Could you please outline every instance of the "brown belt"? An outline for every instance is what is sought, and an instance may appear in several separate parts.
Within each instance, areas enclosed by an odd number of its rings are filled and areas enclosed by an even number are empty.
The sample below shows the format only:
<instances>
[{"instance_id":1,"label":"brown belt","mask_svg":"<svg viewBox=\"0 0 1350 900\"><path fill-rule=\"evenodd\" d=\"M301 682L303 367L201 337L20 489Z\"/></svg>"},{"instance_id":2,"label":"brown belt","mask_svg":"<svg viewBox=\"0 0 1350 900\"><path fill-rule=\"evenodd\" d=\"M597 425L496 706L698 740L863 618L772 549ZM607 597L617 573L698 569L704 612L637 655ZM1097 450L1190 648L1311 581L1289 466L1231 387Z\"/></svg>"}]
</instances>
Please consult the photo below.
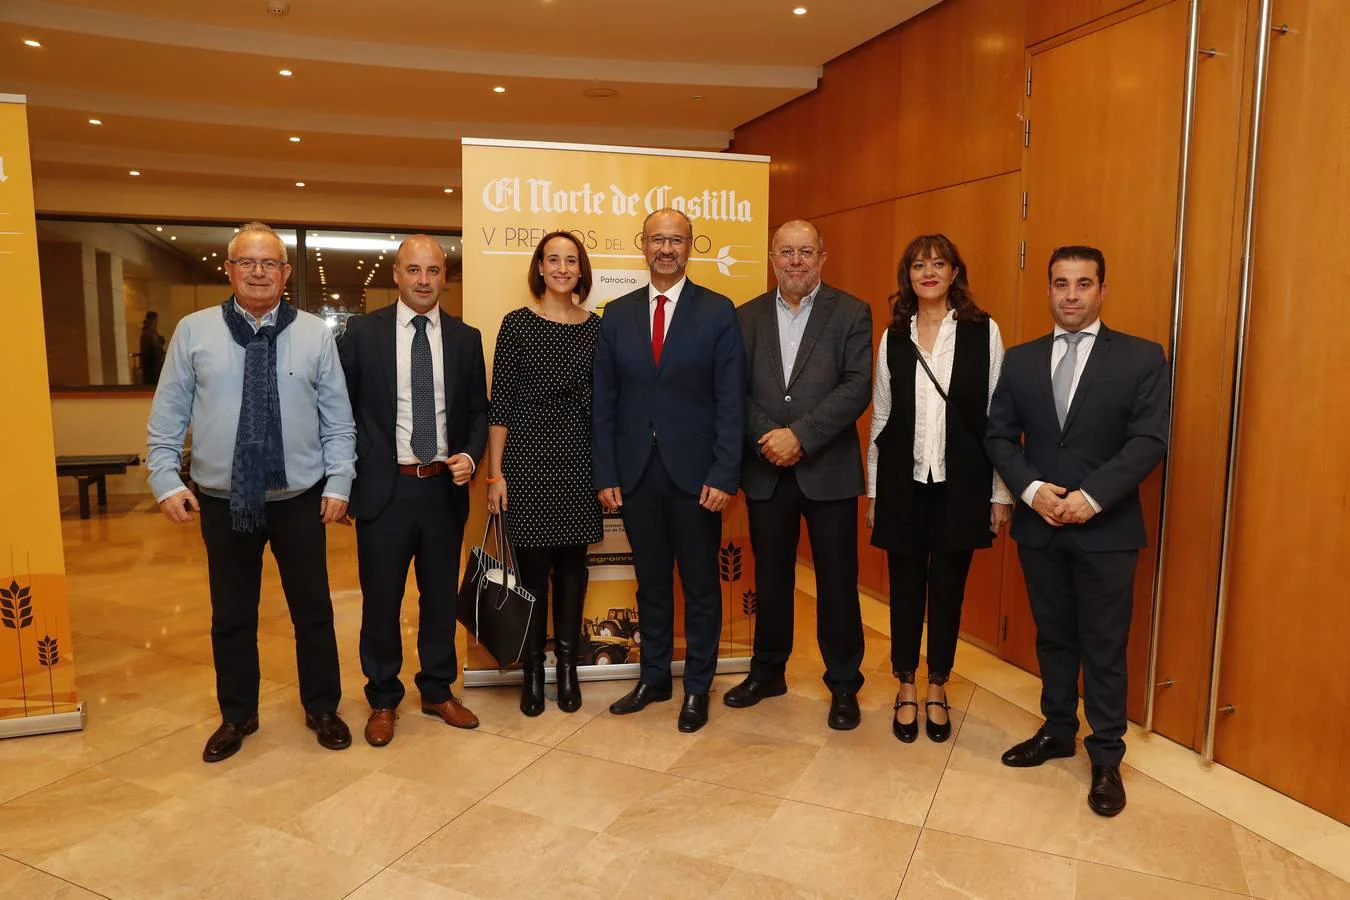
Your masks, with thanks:
<instances>
[{"instance_id":1,"label":"brown belt","mask_svg":"<svg viewBox=\"0 0 1350 900\"><path fill-rule=\"evenodd\" d=\"M427 464L420 464L398 465L398 471L401 475L419 478L427 478L439 476L448 472L449 468L445 462L438 461Z\"/></svg>"}]
</instances>

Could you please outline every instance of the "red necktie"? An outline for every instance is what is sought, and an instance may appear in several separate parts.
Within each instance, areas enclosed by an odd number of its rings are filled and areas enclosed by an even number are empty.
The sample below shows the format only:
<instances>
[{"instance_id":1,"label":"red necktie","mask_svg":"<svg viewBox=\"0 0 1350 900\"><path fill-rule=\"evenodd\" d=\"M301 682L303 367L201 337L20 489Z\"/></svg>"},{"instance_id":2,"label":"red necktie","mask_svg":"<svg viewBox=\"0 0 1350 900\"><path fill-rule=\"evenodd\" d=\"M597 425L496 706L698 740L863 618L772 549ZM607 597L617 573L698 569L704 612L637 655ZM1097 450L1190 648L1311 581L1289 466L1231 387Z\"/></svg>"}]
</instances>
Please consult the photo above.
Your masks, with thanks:
<instances>
[{"instance_id":1,"label":"red necktie","mask_svg":"<svg viewBox=\"0 0 1350 900\"><path fill-rule=\"evenodd\" d=\"M664 340L665 324L665 306L668 301L667 297L659 294L656 298L656 308L652 324L652 352L655 365L659 365Z\"/></svg>"}]
</instances>

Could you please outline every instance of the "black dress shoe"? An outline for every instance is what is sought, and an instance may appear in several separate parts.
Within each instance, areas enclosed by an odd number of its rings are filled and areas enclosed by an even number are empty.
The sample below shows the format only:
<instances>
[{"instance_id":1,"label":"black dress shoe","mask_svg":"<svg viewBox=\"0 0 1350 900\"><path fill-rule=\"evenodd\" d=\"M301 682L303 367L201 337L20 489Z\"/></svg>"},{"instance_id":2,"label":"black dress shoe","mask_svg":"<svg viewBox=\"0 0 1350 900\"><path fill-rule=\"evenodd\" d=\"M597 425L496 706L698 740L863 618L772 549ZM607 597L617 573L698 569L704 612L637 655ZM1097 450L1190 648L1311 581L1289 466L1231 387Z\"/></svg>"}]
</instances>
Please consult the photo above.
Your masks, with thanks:
<instances>
[{"instance_id":1,"label":"black dress shoe","mask_svg":"<svg viewBox=\"0 0 1350 900\"><path fill-rule=\"evenodd\" d=\"M336 712L330 712L316 716L306 713L306 726L317 732L317 742L326 749L335 750L342 750L350 746L352 740L349 728Z\"/></svg>"},{"instance_id":2,"label":"black dress shoe","mask_svg":"<svg viewBox=\"0 0 1350 900\"><path fill-rule=\"evenodd\" d=\"M1030 767L1039 766L1052 759L1072 757L1076 752L1075 741L1062 741L1051 736L1042 728L1031 738L1014 746L1004 753L1001 758L1003 764L1012 767Z\"/></svg>"},{"instance_id":3,"label":"black dress shoe","mask_svg":"<svg viewBox=\"0 0 1350 900\"><path fill-rule=\"evenodd\" d=\"M634 689L610 705L609 710L612 715L624 715L639 712L651 703L668 701L672 699L672 689L668 686L664 688L658 688L640 682Z\"/></svg>"},{"instance_id":4,"label":"black dress shoe","mask_svg":"<svg viewBox=\"0 0 1350 900\"><path fill-rule=\"evenodd\" d=\"M925 729L930 742L941 743L947 741L951 734L950 707L946 701L944 692L944 699L940 701L928 700L925 705ZM928 715L928 708L935 706L943 708L947 715L947 721L943 723L936 723Z\"/></svg>"},{"instance_id":5,"label":"black dress shoe","mask_svg":"<svg viewBox=\"0 0 1350 900\"><path fill-rule=\"evenodd\" d=\"M1119 814L1126 806L1126 796L1119 768L1118 766L1107 766L1093 764L1092 769L1092 785L1088 795L1088 804L1094 813L1106 817L1112 817Z\"/></svg>"},{"instance_id":6,"label":"black dress shoe","mask_svg":"<svg viewBox=\"0 0 1350 900\"><path fill-rule=\"evenodd\" d=\"M545 702L545 670L543 662L527 663L522 670L523 679L519 705L522 714L528 717L536 717L543 713Z\"/></svg>"},{"instance_id":7,"label":"black dress shoe","mask_svg":"<svg viewBox=\"0 0 1350 900\"><path fill-rule=\"evenodd\" d=\"M918 723L917 719L918 705L917 701L901 700L898 694L892 710L897 711L904 706L911 706L915 708L916 719L909 723L901 723L893 715L892 726L894 736L899 740L905 743L911 743L916 740L918 732Z\"/></svg>"},{"instance_id":8,"label":"black dress shoe","mask_svg":"<svg viewBox=\"0 0 1350 900\"><path fill-rule=\"evenodd\" d=\"M734 708L745 708L755 705L764 699L785 694L787 690L785 679L781 677L760 680L751 675L724 694L724 705Z\"/></svg>"},{"instance_id":9,"label":"black dress shoe","mask_svg":"<svg viewBox=\"0 0 1350 900\"><path fill-rule=\"evenodd\" d=\"M678 730L685 733L692 733L698 731L707 723L709 698L707 693L699 694L686 694L678 719Z\"/></svg>"},{"instance_id":10,"label":"black dress shoe","mask_svg":"<svg viewBox=\"0 0 1350 900\"><path fill-rule=\"evenodd\" d=\"M223 722L207 741L203 751L203 761L209 763L219 762L232 756L241 748L244 737L257 731L259 723L257 715L241 723Z\"/></svg>"},{"instance_id":11,"label":"black dress shoe","mask_svg":"<svg viewBox=\"0 0 1350 900\"><path fill-rule=\"evenodd\" d=\"M841 692L832 694L832 700L827 719L827 723L830 728L836 730L849 730L857 728L860 722L860 709L857 699L856 692Z\"/></svg>"}]
</instances>

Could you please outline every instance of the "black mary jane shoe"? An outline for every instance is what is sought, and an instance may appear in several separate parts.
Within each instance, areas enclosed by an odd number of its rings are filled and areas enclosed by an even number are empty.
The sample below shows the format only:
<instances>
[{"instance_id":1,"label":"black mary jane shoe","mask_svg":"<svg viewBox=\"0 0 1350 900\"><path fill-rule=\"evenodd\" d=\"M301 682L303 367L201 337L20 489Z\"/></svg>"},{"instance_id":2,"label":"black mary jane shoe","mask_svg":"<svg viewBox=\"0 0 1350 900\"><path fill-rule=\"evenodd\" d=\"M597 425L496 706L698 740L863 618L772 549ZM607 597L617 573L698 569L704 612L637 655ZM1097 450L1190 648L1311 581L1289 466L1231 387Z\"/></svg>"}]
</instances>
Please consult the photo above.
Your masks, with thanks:
<instances>
[{"instance_id":1,"label":"black mary jane shoe","mask_svg":"<svg viewBox=\"0 0 1350 900\"><path fill-rule=\"evenodd\" d=\"M893 711L898 711L904 706L913 706L916 711L916 717L914 721L906 724L900 722L893 715L892 728L894 736L899 740L905 743L912 743L916 740L918 732L918 722L917 717L918 705L917 701L907 700L901 700L898 693L893 707Z\"/></svg>"}]
</instances>

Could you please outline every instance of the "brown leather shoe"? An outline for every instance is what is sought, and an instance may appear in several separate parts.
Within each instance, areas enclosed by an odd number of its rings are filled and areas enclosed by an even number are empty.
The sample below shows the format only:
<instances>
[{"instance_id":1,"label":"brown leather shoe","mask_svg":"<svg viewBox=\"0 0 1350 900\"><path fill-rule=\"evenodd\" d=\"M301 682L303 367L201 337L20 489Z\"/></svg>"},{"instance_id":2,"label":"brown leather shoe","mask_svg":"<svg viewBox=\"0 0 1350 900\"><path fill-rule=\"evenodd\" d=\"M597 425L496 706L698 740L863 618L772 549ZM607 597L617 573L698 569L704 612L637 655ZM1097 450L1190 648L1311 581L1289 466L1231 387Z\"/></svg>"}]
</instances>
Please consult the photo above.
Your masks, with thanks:
<instances>
[{"instance_id":1,"label":"brown leather shoe","mask_svg":"<svg viewBox=\"0 0 1350 900\"><path fill-rule=\"evenodd\" d=\"M477 716L452 695L449 699L443 702L434 704L423 699L421 709L424 714L438 717L453 727L471 729L478 727L479 723Z\"/></svg>"},{"instance_id":2,"label":"brown leather shoe","mask_svg":"<svg viewBox=\"0 0 1350 900\"><path fill-rule=\"evenodd\" d=\"M203 760L208 763L219 762L232 756L242 747L243 739L257 731L259 722L256 715L240 723L225 722L210 736L203 750Z\"/></svg>"},{"instance_id":3,"label":"brown leather shoe","mask_svg":"<svg viewBox=\"0 0 1350 900\"><path fill-rule=\"evenodd\" d=\"M364 730L365 739L371 746L380 747L387 745L394 737L397 715L394 709L373 709Z\"/></svg>"}]
</instances>

